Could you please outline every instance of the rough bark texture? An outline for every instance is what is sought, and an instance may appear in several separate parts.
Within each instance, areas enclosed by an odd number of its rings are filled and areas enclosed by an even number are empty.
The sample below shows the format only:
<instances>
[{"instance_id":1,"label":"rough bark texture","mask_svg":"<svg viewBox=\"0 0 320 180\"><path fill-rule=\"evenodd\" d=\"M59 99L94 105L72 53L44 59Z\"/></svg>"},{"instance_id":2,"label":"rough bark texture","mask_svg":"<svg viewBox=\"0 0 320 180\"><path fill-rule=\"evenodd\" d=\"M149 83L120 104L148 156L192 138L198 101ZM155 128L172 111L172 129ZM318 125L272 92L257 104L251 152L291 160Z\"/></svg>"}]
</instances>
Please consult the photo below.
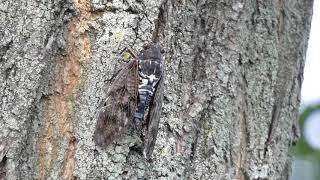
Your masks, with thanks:
<instances>
[{"instance_id":1,"label":"rough bark texture","mask_svg":"<svg viewBox=\"0 0 320 180\"><path fill-rule=\"evenodd\" d=\"M65 1L5 0L0 3L0 146L5 145L0 165L0 176L9 179L70 179L135 179L139 178L154 179L289 179L291 160L288 156L288 148L295 140L300 87L312 12L312 0L239 1L131 0L89 0ZM127 46L140 50L144 42L149 41L153 38L158 39L165 50L166 73L164 90L165 94L159 133L152 159L149 163L137 152L136 147L142 141L130 129L119 139L106 149L97 148L91 139L98 114L97 108L103 97L112 77L123 65L118 54Z\"/></svg>"}]
</instances>

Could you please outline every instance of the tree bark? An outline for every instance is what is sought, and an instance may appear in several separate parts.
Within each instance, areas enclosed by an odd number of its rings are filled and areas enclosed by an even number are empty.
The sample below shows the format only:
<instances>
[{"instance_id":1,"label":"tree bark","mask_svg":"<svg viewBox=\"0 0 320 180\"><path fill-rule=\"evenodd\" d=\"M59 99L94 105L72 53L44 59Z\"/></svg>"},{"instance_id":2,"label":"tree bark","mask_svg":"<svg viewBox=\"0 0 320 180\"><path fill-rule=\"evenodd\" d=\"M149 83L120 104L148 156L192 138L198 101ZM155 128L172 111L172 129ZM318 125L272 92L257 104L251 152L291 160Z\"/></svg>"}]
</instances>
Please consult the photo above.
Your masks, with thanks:
<instances>
[{"instance_id":1,"label":"tree bark","mask_svg":"<svg viewBox=\"0 0 320 180\"><path fill-rule=\"evenodd\" d=\"M30 0L22 1L6 0L0 2L0 137L0 167L1 177L8 179L173 179L289 179L291 167L291 159L288 155L288 147L295 142L297 134L297 117L301 84L312 10L312 1L286 1L280 0L270 1L235 1L135 0L120 0L36 1ZM102 101L114 75L124 64L119 58L119 53L127 46L140 51L142 44L156 38L165 50L165 67L164 98L159 132L151 161L146 161L135 148L141 141L130 127L125 134L105 149L97 148L92 140L98 113L98 104Z\"/></svg>"}]
</instances>

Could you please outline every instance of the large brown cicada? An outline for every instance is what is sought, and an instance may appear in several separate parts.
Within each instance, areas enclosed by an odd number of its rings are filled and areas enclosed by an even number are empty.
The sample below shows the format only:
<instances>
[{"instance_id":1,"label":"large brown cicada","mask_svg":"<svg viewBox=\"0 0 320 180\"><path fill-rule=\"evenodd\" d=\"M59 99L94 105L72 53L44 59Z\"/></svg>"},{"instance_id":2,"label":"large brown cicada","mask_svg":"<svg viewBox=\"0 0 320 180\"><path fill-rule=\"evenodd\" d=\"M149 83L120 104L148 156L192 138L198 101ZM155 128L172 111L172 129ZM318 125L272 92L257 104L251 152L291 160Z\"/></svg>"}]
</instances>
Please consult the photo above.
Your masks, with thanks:
<instances>
[{"instance_id":1,"label":"large brown cicada","mask_svg":"<svg viewBox=\"0 0 320 180\"><path fill-rule=\"evenodd\" d=\"M142 154L148 159L150 159L154 146L157 134L161 111L163 95L163 58L158 44L151 43L145 46L138 56L130 49L127 50L131 55L132 58L124 68L118 73L107 92L106 97L103 104L101 105L99 115L94 134L94 140L97 145L102 147L106 147L122 134L133 121L133 126L141 125L141 133L144 145Z\"/></svg>"}]
</instances>

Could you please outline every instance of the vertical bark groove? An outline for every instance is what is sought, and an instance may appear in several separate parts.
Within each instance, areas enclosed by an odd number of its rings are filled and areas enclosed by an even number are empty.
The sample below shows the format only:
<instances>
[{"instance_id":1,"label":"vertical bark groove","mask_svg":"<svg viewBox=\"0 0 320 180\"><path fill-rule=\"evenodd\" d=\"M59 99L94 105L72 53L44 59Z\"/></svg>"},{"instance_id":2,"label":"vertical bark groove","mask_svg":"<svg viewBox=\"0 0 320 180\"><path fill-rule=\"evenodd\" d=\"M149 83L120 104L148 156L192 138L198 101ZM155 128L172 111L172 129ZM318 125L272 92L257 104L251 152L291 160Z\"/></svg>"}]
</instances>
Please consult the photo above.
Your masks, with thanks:
<instances>
[{"instance_id":1,"label":"vertical bark groove","mask_svg":"<svg viewBox=\"0 0 320 180\"><path fill-rule=\"evenodd\" d=\"M248 138L250 135L248 134L247 125L248 127L247 120L247 109L246 94L245 94L247 86L246 81L244 76L242 74L242 78L240 80L239 100L238 104L239 110L239 129L240 131L239 136L240 142L240 146L239 150L240 150L238 158L236 165L236 175L237 179L241 180L245 180L248 179L247 175L245 174L247 163L247 154Z\"/></svg>"}]
</instances>

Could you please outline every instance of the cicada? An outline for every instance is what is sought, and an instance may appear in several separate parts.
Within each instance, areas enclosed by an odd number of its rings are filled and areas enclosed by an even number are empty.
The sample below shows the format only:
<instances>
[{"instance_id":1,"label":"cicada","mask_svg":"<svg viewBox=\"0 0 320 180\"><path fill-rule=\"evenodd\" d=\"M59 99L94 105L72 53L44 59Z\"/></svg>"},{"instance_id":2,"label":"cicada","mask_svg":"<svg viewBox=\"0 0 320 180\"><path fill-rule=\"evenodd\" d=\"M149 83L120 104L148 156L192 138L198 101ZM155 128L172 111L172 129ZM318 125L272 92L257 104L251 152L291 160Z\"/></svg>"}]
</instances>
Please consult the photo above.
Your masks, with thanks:
<instances>
[{"instance_id":1,"label":"cicada","mask_svg":"<svg viewBox=\"0 0 320 180\"><path fill-rule=\"evenodd\" d=\"M110 87L100 108L96 127L93 138L96 144L101 147L106 147L121 135L131 123L134 126L142 125L141 131L141 136L144 144L142 152L145 158L150 159L155 143L160 119L163 95L163 59L159 45L155 43L152 43L145 45L137 56L130 48L128 51L131 55L132 59L128 63L116 76Z\"/></svg>"}]
</instances>

